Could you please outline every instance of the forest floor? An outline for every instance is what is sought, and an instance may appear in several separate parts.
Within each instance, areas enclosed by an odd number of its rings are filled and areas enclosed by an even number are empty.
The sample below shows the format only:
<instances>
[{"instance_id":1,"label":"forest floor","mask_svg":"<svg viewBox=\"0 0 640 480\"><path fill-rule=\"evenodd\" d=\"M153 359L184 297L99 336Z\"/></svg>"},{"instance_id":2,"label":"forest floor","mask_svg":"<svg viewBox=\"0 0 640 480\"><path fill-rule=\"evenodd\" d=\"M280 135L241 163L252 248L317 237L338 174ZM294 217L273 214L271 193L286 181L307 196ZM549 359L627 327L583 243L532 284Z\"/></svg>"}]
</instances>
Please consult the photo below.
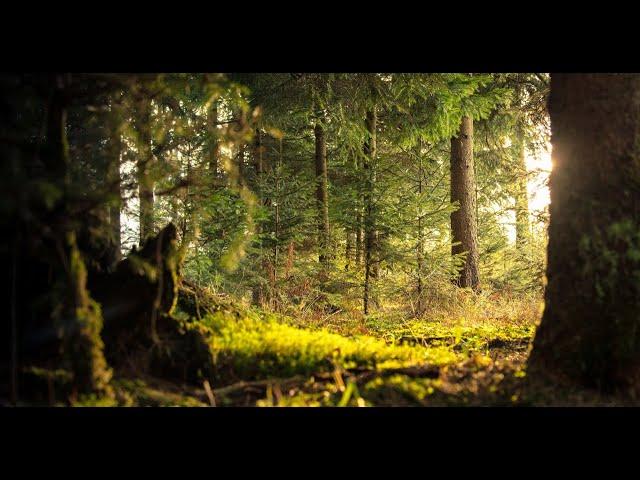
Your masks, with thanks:
<instances>
[{"instance_id":1,"label":"forest floor","mask_svg":"<svg viewBox=\"0 0 640 480\"><path fill-rule=\"evenodd\" d=\"M533 325L497 323L492 325L445 325L441 323L415 322L390 330L380 328L377 335L359 335L347 336L322 330L301 329L289 318L240 319L236 324L215 325L220 335L214 342L214 350L224 367L223 380L214 388L186 388L151 378L119 379L114 382L125 394L129 405L236 406L513 406L558 405L613 405L619 402L597 396L592 392L560 391L552 387L532 388L527 381L525 367L534 329Z\"/></svg>"},{"instance_id":2,"label":"forest floor","mask_svg":"<svg viewBox=\"0 0 640 480\"><path fill-rule=\"evenodd\" d=\"M600 397L592 392L560 390L552 386L533 386L528 382L525 367L541 305L539 299L501 301L485 299L483 304L473 301L474 308L455 312L441 310L414 320L402 320L399 315L387 314L365 318L346 314L297 318L232 307L189 319L206 332L216 368L214 385L189 386L153 377L140 371L116 371L112 382L115 398L82 397L71 404L81 406L521 406L544 405L620 405L619 401ZM51 377L51 372L33 372L40 375ZM49 404L60 404L50 399ZM186 318L186 312L177 312Z\"/></svg>"}]
</instances>

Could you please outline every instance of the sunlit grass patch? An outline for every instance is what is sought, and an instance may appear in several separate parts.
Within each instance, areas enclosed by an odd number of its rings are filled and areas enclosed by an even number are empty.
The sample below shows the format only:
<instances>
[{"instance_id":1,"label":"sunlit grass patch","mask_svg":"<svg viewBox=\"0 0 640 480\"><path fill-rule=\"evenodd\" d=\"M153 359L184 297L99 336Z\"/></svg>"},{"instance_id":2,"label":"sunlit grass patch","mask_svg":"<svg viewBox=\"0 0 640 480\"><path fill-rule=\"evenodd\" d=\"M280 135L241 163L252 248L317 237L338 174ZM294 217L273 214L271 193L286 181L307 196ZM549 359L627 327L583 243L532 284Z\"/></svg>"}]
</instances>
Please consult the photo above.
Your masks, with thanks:
<instances>
[{"instance_id":1,"label":"sunlit grass patch","mask_svg":"<svg viewBox=\"0 0 640 480\"><path fill-rule=\"evenodd\" d=\"M418 321L410 321L395 329L385 333L385 338L391 342L400 343L408 342L426 346L448 346L467 353L487 353L490 348L526 348L535 333L535 325L520 325L494 324L467 326L463 325L448 326L441 323L429 323Z\"/></svg>"},{"instance_id":2,"label":"sunlit grass patch","mask_svg":"<svg viewBox=\"0 0 640 480\"><path fill-rule=\"evenodd\" d=\"M247 317L232 322L220 315L207 315L202 323L211 329L211 346L216 364L221 371L241 378L264 378L302 374L310 375L315 372L331 370L337 366L348 369L357 367L375 369L394 368L418 364L444 365L459 360L458 355L447 347L425 348L407 345L390 345L382 339L366 336L357 336L350 338L323 330L314 331L295 327L270 318Z\"/></svg>"},{"instance_id":3,"label":"sunlit grass patch","mask_svg":"<svg viewBox=\"0 0 640 480\"><path fill-rule=\"evenodd\" d=\"M425 325L424 329L433 328L453 329L461 327L470 332L476 327L481 335L491 335L497 331L498 337L509 336L531 336L542 313L543 303L539 294L511 295L487 292L479 294L451 287L440 296L427 302L423 314L415 316L400 305L384 304L377 310L366 317L356 310L345 310L337 313L315 316L295 316L290 319L292 324L310 329L324 329L347 336L360 335L369 335L387 339L397 336L398 332L421 325Z\"/></svg>"}]
</instances>

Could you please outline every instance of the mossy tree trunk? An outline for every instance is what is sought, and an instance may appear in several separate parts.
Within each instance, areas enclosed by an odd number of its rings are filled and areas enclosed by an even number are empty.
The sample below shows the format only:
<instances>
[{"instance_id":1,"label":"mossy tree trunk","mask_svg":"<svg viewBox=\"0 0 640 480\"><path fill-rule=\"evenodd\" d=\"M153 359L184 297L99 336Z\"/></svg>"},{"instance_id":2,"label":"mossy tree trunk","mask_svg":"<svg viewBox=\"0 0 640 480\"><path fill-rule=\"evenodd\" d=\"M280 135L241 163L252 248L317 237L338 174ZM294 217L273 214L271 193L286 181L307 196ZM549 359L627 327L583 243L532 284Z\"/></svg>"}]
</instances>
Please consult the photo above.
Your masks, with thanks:
<instances>
[{"instance_id":1,"label":"mossy tree trunk","mask_svg":"<svg viewBox=\"0 0 640 480\"><path fill-rule=\"evenodd\" d=\"M469 287L475 290L479 289L478 258L478 248L476 214L476 188L474 168L473 143L473 119L465 115L462 119L458 136L451 138L451 203L458 202L459 208L451 214L452 251L452 255L465 254L464 264L454 282L461 287Z\"/></svg>"},{"instance_id":2,"label":"mossy tree trunk","mask_svg":"<svg viewBox=\"0 0 640 480\"><path fill-rule=\"evenodd\" d=\"M100 335L102 327L102 316L98 304L92 300L87 290L87 272L77 244L76 234L74 227L78 219L72 218L69 164L69 157L66 130L67 103L66 94L66 87L68 80L64 75L55 75L54 80L53 91L48 105L46 138L47 142L45 161L51 179L64 186L63 209L65 218L56 237L60 262L59 271L64 272L60 282L64 285L61 307L54 310L54 316L63 332L64 353L71 365L74 387L78 393L110 393L109 381L112 375L103 354L104 346Z\"/></svg>"},{"instance_id":3,"label":"mossy tree trunk","mask_svg":"<svg viewBox=\"0 0 640 480\"><path fill-rule=\"evenodd\" d=\"M67 286L66 295L59 320L63 326L64 336L64 351L70 362L75 389L79 393L111 394L111 389L109 384L112 374L104 356L104 344L101 337L103 322L100 306L91 297L87 289L87 272L77 245L75 232L71 231L66 233L66 248Z\"/></svg>"},{"instance_id":4,"label":"mossy tree trunk","mask_svg":"<svg viewBox=\"0 0 640 480\"><path fill-rule=\"evenodd\" d=\"M575 383L607 390L631 389L638 393L640 363L640 74L551 74L550 109L554 166L550 178L551 200L545 309L529 362L530 375L553 374Z\"/></svg>"}]
</instances>

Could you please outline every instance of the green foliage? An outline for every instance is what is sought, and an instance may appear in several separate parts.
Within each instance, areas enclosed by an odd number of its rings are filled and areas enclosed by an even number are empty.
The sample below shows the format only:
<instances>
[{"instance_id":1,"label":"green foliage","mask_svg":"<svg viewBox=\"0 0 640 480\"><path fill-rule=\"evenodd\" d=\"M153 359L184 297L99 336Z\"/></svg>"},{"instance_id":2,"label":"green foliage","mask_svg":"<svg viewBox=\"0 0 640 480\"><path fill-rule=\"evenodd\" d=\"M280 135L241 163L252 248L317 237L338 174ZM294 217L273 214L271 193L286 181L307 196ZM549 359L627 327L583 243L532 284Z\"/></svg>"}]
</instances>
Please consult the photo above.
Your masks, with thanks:
<instances>
[{"instance_id":1,"label":"green foliage","mask_svg":"<svg viewBox=\"0 0 640 480\"><path fill-rule=\"evenodd\" d=\"M185 329L199 329L209 337L221 378L267 378L359 368L384 369L420 364L449 365L464 356L489 353L493 342L523 342L532 332L532 326L471 325L456 321L465 316L492 321L489 296L519 294L526 300L540 294L544 271L546 217L533 222L531 237L523 247L509 240L505 217L513 213L518 188L530 173L518 163L522 144L531 149L546 140L544 103L547 77L534 74L271 73L193 74L73 74L73 101L68 105L69 181L65 184L44 176L30 180L32 151L39 151L48 141L36 127L43 124L47 105L36 93L38 82L26 75L18 118L1 126L3 138L24 137L26 146L6 146L1 183L10 198L0 206L9 221L20 218L35 230L49 232L42 221L64 203L65 215L54 220L79 235L77 248L69 250L70 282L60 281L54 294L62 298L69 283L85 284L88 272L102 274L114 268L117 254L124 253L138 272L154 282L160 271L153 262L139 260L130 248L140 243L143 189L150 193L152 232L171 222L178 228L179 250L167 258L175 303L179 275L210 291L267 310L269 314L221 311L203 316L181 313ZM450 216L458 207L450 201L450 143L464 115L474 118L480 264L484 296L471 297L450 284L465 255L451 255ZM81 341L67 343L79 370L86 367L98 387L108 383L110 371L100 357L101 310L82 287L61 318L78 324ZM308 399L323 404L356 405L368 402L366 393L389 387L421 402L432 393L432 382L392 376L365 385L346 382L329 393L317 392ZM330 239L328 268L319 268L314 126L322 121L327 145ZM365 230L376 231L374 277L369 286L378 302L366 318L361 314L365 275L361 257ZM626 226L614 226L608 234L624 247L631 265L640 257ZM377 112L376 157L365 156L367 112ZM172 403L133 392L136 386L121 382L119 402ZM617 251L603 250L606 267L590 265L598 271L617 265ZM96 405L104 400L88 395L77 402Z\"/></svg>"}]
</instances>

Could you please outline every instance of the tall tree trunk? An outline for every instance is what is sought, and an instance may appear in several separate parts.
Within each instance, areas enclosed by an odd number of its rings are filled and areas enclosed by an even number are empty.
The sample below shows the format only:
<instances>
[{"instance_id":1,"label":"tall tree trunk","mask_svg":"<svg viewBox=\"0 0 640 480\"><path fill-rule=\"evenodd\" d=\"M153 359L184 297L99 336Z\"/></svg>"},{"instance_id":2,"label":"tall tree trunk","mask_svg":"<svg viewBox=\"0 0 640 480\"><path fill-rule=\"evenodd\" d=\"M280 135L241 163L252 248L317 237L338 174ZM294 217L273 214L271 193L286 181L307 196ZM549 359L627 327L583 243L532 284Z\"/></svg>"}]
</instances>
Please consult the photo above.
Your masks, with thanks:
<instances>
[{"instance_id":1,"label":"tall tree trunk","mask_svg":"<svg viewBox=\"0 0 640 480\"><path fill-rule=\"evenodd\" d=\"M452 255L466 253L463 267L454 282L461 287L470 287L477 291L479 287L477 227L476 218L476 190L474 168L473 145L473 119L466 116L462 119L458 136L451 138L451 202L459 202L459 209L451 213Z\"/></svg>"},{"instance_id":2,"label":"tall tree trunk","mask_svg":"<svg viewBox=\"0 0 640 480\"><path fill-rule=\"evenodd\" d=\"M348 271L350 270L353 253L354 247L353 249L354 234L348 226L345 230L346 243L345 248L345 270Z\"/></svg>"},{"instance_id":3,"label":"tall tree trunk","mask_svg":"<svg viewBox=\"0 0 640 480\"><path fill-rule=\"evenodd\" d=\"M363 220L362 209L360 203L356 207L356 216L355 249L355 262L358 270L362 263L364 246L363 238L364 238Z\"/></svg>"},{"instance_id":4,"label":"tall tree trunk","mask_svg":"<svg viewBox=\"0 0 640 480\"><path fill-rule=\"evenodd\" d=\"M358 182L358 197L356 200L354 212L355 216L355 263L358 270L363 263L364 243L364 225L363 204L364 190L361 190L362 183L360 180L363 175L363 168L364 162L362 158L358 156L355 163L356 169L356 178Z\"/></svg>"},{"instance_id":5,"label":"tall tree trunk","mask_svg":"<svg viewBox=\"0 0 640 480\"><path fill-rule=\"evenodd\" d=\"M112 125L110 157L107 176L107 182L110 187L113 198L109 205L109 222L112 253L112 264L114 265L122 259L121 248L121 207L122 201L120 169L121 165L122 143L118 119L113 119ZM112 117L114 116L112 111Z\"/></svg>"},{"instance_id":6,"label":"tall tree trunk","mask_svg":"<svg viewBox=\"0 0 640 480\"><path fill-rule=\"evenodd\" d=\"M245 167L245 158L246 148L243 143L238 149L236 156L236 162L238 178L238 185L245 185L246 180Z\"/></svg>"},{"instance_id":7,"label":"tall tree trunk","mask_svg":"<svg viewBox=\"0 0 640 480\"><path fill-rule=\"evenodd\" d=\"M638 395L640 372L640 232L640 74L551 74L550 109L554 165L550 179L551 198L545 311L536 335L529 365L531 375L554 374L580 384L607 389L631 389Z\"/></svg>"},{"instance_id":8,"label":"tall tree trunk","mask_svg":"<svg viewBox=\"0 0 640 480\"><path fill-rule=\"evenodd\" d=\"M516 248L520 251L524 251L530 235L529 224L529 212L527 182L527 172L525 156L525 146L524 135L521 129L517 129L515 137L515 146L517 149L518 158L517 169L517 176L515 188L515 196L516 232Z\"/></svg>"},{"instance_id":9,"label":"tall tree trunk","mask_svg":"<svg viewBox=\"0 0 640 480\"><path fill-rule=\"evenodd\" d=\"M46 132L47 144L45 163L52 179L65 186L64 209L67 220L62 226L57 239L60 264L59 271L64 272L62 308L56 313L58 323L63 329L64 354L69 360L73 376L74 387L78 393L111 393L109 382L112 374L103 355L104 346L100 335L103 320L100 310L90 296L86 286L87 272L78 247L74 225L73 213L71 209L68 187L71 181L69 171L69 156L66 129L66 110L65 87L66 81L63 75L56 75L54 88L47 114L47 128Z\"/></svg>"},{"instance_id":10,"label":"tall tree trunk","mask_svg":"<svg viewBox=\"0 0 640 480\"><path fill-rule=\"evenodd\" d=\"M218 111L217 103L214 103L207 113L207 131L208 135L207 150L207 161L209 168L211 179L214 180L217 178L219 166L220 148L219 141L217 135Z\"/></svg>"},{"instance_id":11,"label":"tall tree trunk","mask_svg":"<svg viewBox=\"0 0 640 480\"><path fill-rule=\"evenodd\" d=\"M154 182L150 172L153 160L151 140L151 126L150 122L151 114L151 101L145 98L138 102L137 121L137 126L139 138L137 165L138 184L139 188L140 228L140 244L142 245L147 237L154 233Z\"/></svg>"},{"instance_id":12,"label":"tall tree trunk","mask_svg":"<svg viewBox=\"0 0 640 480\"><path fill-rule=\"evenodd\" d=\"M273 303L278 301L277 289L278 287L278 276L279 254L280 230L281 199L280 195L281 183L281 173L283 157L283 143L282 138L279 138L279 150L275 165L275 201L272 203L274 207L274 238L271 292L269 296L271 302L274 307L278 307Z\"/></svg>"},{"instance_id":13,"label":"tall tree trunk","mask_svg":"<svg viewBox=\"0 0 640 480\"><path fill-rule=\"evenodd\" d=\"M417 224L417 233L418 239L416 247L416 256L417 292L417 312L420 316L424 311L423 293L423 280L424 258L424 248L425 244L424 233L424 229L422 215L419 214ZM422 142L420 141L416 148L416 153L418 157L418 193L421 199L422 198L423 188L423 181L424 173L422 151Z\"/></svg>"},{"instance_id":14,"label":"tall tree trunk","mask_svg":"<svg viewBox=\"0 0 640 480\"><path fill-rule=\"evenodd\" d=\"M377 114L375 110L367 112L366 119L367 138L364 145L364 163L363 163L365 178L364 209L364 245L365 267L365 276L363 298L363 306L365 316L369 313L371 305L376 304L375 285L378 274L378 263L376 219L376 215L374 203L374 192L376 180L376 140Z\"/></svg>"},{"instance_id":15,"label":"tall tree trunk","mask_svg":"<svg viewBox=\"0 0 640 480\"><path fill-rule=\"evenodd\" d=\"M264 158L263 156L264 152L264 148L262 140L262 133L259 127L255 130L254 151L254 161L256 176L257 180L265 171Z\"/></svg>"},{"instance_id":16,"label":"tall tree trunk","mask_svg":"<svg viewBox=\"0 0 640 480\"><path fill-rule=\"evenodd\" d=\"M320 122L317 122L314 129L315 137L315 151L316 189L316 195L318 214L318 233L319 261L325 271L328 267L329 261L329 246L330 230L328 211L328 178L327 169L326 146L324 129Z\"/></svg>"},{"instance_id":17,"label":"tall tree trunk","mask_svg":"<svg viewBox=\"0 0 640 480\"><path fill-rule=\"evenodd\" d=\"M257 195L261 197L261 184L263 175L265 170L263 153L264 149L262 141L262 133L260 128L256 128L255 132L253 153L255 173L255 182L254 189ZM265 299L265 294L262 284L258 283L253 285L252 290L252 304L261 306ZM268 270L266 267L267 262L263 254L262 240L260 239L257 264L261 266L263 274L266 276ZM262 226L258 221L256 224L256 234L259 236L262 232ZM261 204L265 206L265 200L261 198Z\"/></svg>"}]
</instances>

